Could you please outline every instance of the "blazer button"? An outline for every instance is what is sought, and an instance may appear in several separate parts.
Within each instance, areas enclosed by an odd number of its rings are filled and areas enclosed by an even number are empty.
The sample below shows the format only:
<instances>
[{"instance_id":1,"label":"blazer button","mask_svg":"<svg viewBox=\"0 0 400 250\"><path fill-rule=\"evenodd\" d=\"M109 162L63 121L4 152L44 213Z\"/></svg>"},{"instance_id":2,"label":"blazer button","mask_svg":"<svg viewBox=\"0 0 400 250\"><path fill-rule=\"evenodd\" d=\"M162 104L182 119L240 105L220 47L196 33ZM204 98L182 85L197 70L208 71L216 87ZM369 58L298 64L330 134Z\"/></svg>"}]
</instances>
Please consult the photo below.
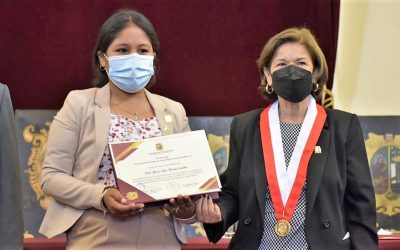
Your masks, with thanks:
<instances>
[{"instance_id":1,"label":"blazer button","mask_svg":"<svg viewBox=\"0 0 400 250\"><path fill-rule=\"evenodd\" d=\"M330 228L330 222L331 221L328 220L324 221L323 226L325 229L326 229Z\"/></svg>"},{"instance_id":2,"label":"blazer button","mask_svg":"<svg viewBox=\"0 0 400 250\"><path fill-rule=\"evenodd\" d=\"M251 218L244 218L243 222L245 225L249 225L251 222Z\"/></svg>"}]
</instances>

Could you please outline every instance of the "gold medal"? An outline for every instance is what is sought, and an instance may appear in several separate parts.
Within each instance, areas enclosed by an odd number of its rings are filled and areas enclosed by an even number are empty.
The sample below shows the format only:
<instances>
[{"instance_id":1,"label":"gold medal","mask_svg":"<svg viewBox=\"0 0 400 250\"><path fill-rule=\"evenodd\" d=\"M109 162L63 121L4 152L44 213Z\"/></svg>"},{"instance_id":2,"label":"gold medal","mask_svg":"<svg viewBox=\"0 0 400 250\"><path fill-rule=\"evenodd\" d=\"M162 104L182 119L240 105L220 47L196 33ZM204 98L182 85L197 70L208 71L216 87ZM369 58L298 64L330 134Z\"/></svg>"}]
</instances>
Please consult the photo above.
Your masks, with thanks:
<instances>
[{"instance_id":1,"label":"gold medal","mask_svg":"<svg viewBox=\"0 0 400 250\"><path fill-rule=\"evenodd\" d=\"M280 219L275 226L275 231L278 236L283 237L287 236L290 233L291 227L290 223L286 220L284 219Z\"/></svg>"}]
</instances>

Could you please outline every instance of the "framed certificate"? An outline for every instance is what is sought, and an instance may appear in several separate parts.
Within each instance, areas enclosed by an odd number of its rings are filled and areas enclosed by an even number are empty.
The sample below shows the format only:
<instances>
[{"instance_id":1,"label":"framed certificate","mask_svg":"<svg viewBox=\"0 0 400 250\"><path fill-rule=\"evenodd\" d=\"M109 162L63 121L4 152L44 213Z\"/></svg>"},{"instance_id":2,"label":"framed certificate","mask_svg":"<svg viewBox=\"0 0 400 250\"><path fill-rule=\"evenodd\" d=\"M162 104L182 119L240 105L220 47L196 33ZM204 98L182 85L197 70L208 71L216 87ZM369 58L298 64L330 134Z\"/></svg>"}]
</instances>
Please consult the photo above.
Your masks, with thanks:
<instances>
[{"instance_id":1,"label":"framed certificate","mask_svg":"<svg viewBox=\"0 0 400 250\"><path fill-rule=\"evenodd\" d=\"M221 186L219 178L204 130L188 132L134 141L110 143L109 145L113 163L117 186L121 193L129 202L140 203L153 203L174 198L179 194L186 194L191 196L210 193L214 195L220 191Z\"/></svg>"}]
</instances>

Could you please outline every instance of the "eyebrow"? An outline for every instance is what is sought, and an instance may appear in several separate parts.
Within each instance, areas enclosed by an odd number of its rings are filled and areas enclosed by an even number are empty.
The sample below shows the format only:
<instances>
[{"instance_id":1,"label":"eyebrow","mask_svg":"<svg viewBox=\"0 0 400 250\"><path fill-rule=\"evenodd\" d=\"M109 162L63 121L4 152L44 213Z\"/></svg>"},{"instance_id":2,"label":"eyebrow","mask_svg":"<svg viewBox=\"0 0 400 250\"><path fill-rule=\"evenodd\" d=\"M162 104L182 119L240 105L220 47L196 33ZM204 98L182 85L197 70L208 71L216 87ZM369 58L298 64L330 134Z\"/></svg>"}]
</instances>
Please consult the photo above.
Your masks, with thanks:
<instances>
[{"instance_id":1,"label":"eyebrow","mask_svg":"<svg viewBox=\"0 0 400 250\"><path fill-rule=\"evenodd\" d=\"M139 44L138 47L144 46L148 47L152 47L152 45L150 44Z\"/></svg>"},{"instance_id":2,"label":"eyebrow","mask_svg":"<svg viewBox=\"0 0 400 250\"><path fill-rule=\"evenodd\" d=\"M301 60L306 60L309 58L305 57L299 57L301 58L297 58L296 61ZM288 61L284 58L280 58L278 59L274 59L277 61L286 61L284 62Z\"/></svg>"},{"instance_id":3,"label":"eyebrow","mask_svg":"<svg viewBox=\"0 0 400 250\"><path fill-rule=\"evenodd\" d=\"M123 46L130 47L131 45L132 44L122 43L118 43L113 46L119 47L117 46ZM138 47L143 46L152 46L150 44L146 44L142 43L142 44L137 45Z\"/></svg>"},{"instance_id":4,"label":"eyebrow","mask_svg":"<svg viewBox=\"0 0 400 250\"><path fill-rule=\"evenodd\" d=\"M131 45L124 43L118 43L113 45L118 47L119 46L127 46L127 47Z\"/></svg>"}]
</instances>

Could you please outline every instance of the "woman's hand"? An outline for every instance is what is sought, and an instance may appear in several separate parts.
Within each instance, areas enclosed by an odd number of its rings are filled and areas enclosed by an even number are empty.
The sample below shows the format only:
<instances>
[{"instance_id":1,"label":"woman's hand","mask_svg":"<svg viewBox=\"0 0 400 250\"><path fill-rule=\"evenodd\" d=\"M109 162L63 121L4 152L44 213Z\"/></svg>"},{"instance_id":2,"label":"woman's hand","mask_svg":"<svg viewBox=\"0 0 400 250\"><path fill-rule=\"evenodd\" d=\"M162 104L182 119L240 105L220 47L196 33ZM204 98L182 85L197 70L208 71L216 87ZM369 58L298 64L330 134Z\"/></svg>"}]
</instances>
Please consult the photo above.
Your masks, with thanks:
<instances>
[{"instance_id":1,"label":"woman's hand","mask_svg":"<svg viewBox=\"0 0 400 250\"><path fill-rule=\"evenodd\" d=\"M166 204L164 205L165 209L167 209L170 214L179 219L186 219L190 218L194 216L196 212L196 208L195 204L188 195L183 195L179 194L176 199L170 199L170 204Z\"/></svg>"},{"instance_id":2,"label":"woman's hand","mask_svg":"<svg viewBox=\"0 0 400 250\"><path fill-rule=\"evenodd\" d=\"M118 217L123 218L135 215L143 211L144 205L145 204L139 203L141 204L128 203L126 199L122 196L118 189L114 188L110 188L106 190L105 190L103 195L103 199L102 200L107 210L114 216Z\"/></svg>"},{"instance_id":3,"label":"woman's hand","mask_svg":"<svg viewBox=\"0 0 400 250\"><path fill-rule=\"evenodd\" d=\"M202 197L196 201L196 207L197 219L203 223L214 224L222 221L222 217L221 214L220 209L217 204L215 204L209 196L204 196L206 197Z\"/></svg>"}]
</instances>

